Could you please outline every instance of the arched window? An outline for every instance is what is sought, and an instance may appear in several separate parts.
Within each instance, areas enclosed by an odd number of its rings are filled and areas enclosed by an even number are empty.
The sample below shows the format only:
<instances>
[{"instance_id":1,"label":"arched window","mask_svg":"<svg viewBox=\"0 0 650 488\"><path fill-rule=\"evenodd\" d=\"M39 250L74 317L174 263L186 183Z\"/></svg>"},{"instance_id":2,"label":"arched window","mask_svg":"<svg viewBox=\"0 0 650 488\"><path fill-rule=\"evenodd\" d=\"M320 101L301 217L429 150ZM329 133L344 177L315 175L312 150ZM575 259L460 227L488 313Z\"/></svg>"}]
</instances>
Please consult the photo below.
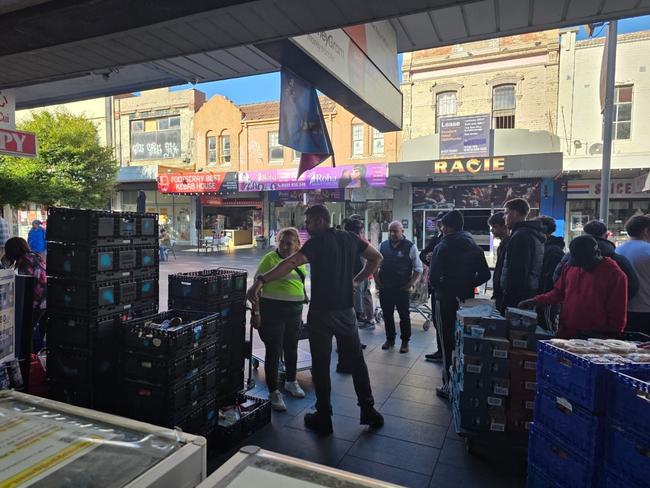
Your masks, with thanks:
<instances>
[{"instance_id":1,"label":"arched window","mask_svg":"<svg viewBox=\"0 0 650 488\"><path fill-rule=\"evenodd\" d=\"M516 106L515 85L510 84L496 86L493 88L492 99L492 107L493 129L508 129L515 128L515 110Z\"/></svg>"},{"instance_id":2,"label":"arched window","mask_svg":"<svg viewBox=\"0 0 650 488\"><path fill-rule=\"evenodd\" d=\"M216 165L217 161L217 145L215 134L209 131L206 135L206 157L207 165L210 166Z\"/></svg>"},{"instance_id":3,"label":"arched window","mask_svg":"<svg viewBox=\"0 0 650 488\"><path fill-rule=\"evenodd\" d=\"M219 152L220 164L227 165L231 164L231 156L230 135L224 130L221 134L219 140L220 144L219 145Z\"/></svg>"}]
</instances>

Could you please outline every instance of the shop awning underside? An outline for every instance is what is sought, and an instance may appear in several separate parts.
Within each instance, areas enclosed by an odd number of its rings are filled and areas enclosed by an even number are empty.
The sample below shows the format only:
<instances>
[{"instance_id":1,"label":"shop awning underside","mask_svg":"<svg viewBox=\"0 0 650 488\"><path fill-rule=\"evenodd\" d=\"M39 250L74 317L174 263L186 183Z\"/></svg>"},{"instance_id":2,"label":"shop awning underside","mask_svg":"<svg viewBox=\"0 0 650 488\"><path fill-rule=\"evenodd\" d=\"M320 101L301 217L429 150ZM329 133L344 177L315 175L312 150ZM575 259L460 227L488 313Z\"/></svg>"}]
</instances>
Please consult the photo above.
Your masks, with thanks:
<instances>
[{"instance_id":1,"label":"shop awning underside","mask_svg":"<svg viewBox=\"0 0 650 488\"><path fill-rule=\"evenodd\" d=\"M6 0L0 5L0 88L17 88L17 106L23 108L190 82L203 82L277 71L279 65L254 46L260 43L360 23L389 19L397 33L398 51L403 52L451 44L650 13L650 0L401 0L387 1L339 0L260 0L256 1L214 0L135 2L128 0L86 0L74 2L56 2L49 0Z\"/></svg>"}]
</instances>

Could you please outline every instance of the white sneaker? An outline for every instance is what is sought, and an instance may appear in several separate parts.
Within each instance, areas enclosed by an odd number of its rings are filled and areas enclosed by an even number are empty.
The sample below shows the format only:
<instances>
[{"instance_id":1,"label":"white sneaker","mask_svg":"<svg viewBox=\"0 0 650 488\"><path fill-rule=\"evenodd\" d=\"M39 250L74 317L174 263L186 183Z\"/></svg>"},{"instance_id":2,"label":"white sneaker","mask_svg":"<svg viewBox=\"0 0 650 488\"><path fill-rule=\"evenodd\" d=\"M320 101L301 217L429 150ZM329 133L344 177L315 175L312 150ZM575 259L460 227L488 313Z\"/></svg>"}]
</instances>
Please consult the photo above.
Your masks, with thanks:
<instances>
[{"instance_id":1,"label":"white sneaker","mask_svg":"<svg viewBox=\"0 0 650 488\"><path fill-rule=\"evenodd\" d=\"M285 390L292 396L296 398L305 398L305 393L300 386L298 382L299 381L286 381L285 384Z\"/></svg>"},{"instance_id":2,"label":"white sneaker","mask_svg":"<svg viewBox=\"0 0 650 488\"><path fill-rule=\"evenodd\" d=\"M282 394L278 389L270 393L271 407L275 410L281 412L286 411L286 406L284 402Z\"/></svg>"}]
</instances>

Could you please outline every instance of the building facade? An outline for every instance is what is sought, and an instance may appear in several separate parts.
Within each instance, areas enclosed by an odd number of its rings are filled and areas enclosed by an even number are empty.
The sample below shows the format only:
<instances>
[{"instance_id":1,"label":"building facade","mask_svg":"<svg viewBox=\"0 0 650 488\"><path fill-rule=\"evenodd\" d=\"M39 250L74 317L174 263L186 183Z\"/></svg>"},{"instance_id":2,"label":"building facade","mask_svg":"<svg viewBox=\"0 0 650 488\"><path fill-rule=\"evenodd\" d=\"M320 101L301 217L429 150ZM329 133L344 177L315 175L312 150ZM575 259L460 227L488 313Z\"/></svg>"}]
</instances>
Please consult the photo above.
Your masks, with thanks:
<instances>
[{"instance_id":1,"label":"building facade","mask_svg":"<svg viewBox=\"0 0 650 488\"><path fill-rule=\"evenodd\" d=\"M404 163L391 168L391 178L411 185L411 214L403 219L412 219L413 238L421 248L435 231L435 217L441 209L457 208L463 212L467 229L485 249L494 249L487 223L489 216L502 208L505 200L515 196L526 196L536 213L540 212L559 217L561 227L564 215L557 210L561 203L561 188L553 179L562 173L561 148L556 134L559 61L558 30L553 30L431 49L404 54L402 68L402 89L404 96L404 125L400 159ZM468 136L462 136L453 126L472 126L480 133L481 146L468 151Z\"/></svg>"},{"instance_id":2,"label":"building facade","mask_svg":"<svg viewBox=\"0 0 650 488\"><path fill-rule=\"evenodd\" d=\"M577 29L567 29L560 33L560 69L558 103L558 133L564 155L564 168L567 178L568 201L566 210L567 234L570 239L581 233L583 224L600 215L600 180L602 163L603 135L600 95L601 64L604 48L604 37L577 41ZM624 224L631 215L650 213L650 200L647 182L650 165L650 140L645 131L650 117L650 30L619 35L617 45L616 82L611 167L612 167L608 224L615 240L625 240Z\"/></svg>"}]
</instances>

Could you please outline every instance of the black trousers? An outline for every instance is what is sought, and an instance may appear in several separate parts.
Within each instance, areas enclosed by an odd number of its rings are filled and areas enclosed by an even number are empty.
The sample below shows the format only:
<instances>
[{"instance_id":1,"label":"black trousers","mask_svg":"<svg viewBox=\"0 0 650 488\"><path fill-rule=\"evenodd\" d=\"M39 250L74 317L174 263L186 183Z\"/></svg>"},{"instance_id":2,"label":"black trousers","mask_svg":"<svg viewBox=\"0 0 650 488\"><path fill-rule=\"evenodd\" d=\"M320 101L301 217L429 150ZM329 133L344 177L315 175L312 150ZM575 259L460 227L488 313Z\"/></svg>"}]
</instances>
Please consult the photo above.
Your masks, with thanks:
<instances>
[{"instance_id":1,"label":"black trousers","mask_svg":"<svg viewBox=\"0 0 650 488\"><path fill-rule=\"evenodd\" d=\"M286 374L286 381L295 381L296 377L297 361L297 353L299 329L302 319L300 315L287 318L262 318L261 326L259 332L260 337L264 343L266 351L264 364L266 381L269 392L272 392L278 389L278 372L279 362L283 354Z\"/></svg>"},{"instance_id":2,"label":"black trousers","mask_svg":"<svg viewBox=\"0 0 650 488\"><path fill-rule=\"evenodd\" d=\"M358 331L355 312L353 308L338 310L310 310L308 314L309 340L312 357L312 376L314 383L316 395L316 409L320 414L332 415L331 396L330 365L333 336L336 336L339 356L347 366L351 368L354 387L358 400L358 405L363 409L374 405L368 370L364 358Z\"/></svg>"},{"instance_id":3,"label":"black trousers","mask_svg":"<svg viewBox=\"0 0 650 488\"><path fill-rule=\"evenodd\" d=\"M380 305L382 309L387 339L391 341L395 340L396 334L394 314L396 308L400 319L400 336L402 341L409 341L411 334L411 326L409 306L409 292L396 288L382 288L379 293Z\"/></svg>"},{"instance_id":4,"label":"black trousers","mask_svg":"<svg viewBox=\"0 0 650 488\"><path fill-rule=\"evenodd\" d=\"M442 343L440 335L440 331L442 326L437 324L435 309L436 311L436 299L434 291L430 291L431 295L431 312L432 310L431 319L435 329L436 335L436 341L437 351L440 351L442 355Z\"/></svg>"},{"instance_id":5,"label":"black trousers","mask_svg":"<svg viewBox=\"0 0 650 488\"><path fill-rule=\"evenodd\" d=\"M440 338L442 342L443 366L443 372L442 376L444 384L448 384L450 377L450 369L452 362L452 356L455 345L455 329L456 313L459 307L458 300L454 297L446 297L437 295L436 300L435 309L436 321L439 326Z\"/></svg>"},{"instance_id":6,"label":"black trousers","mask_svg":"<svg viewBox=\"0 0 650 488\"><path fill-rule=\"evenodd\" d=\"M636 312L627 312L627 323L625 331L634 332L640 332L645 334L650 335L650 313Z\"/></svg>"}]
</instances>

